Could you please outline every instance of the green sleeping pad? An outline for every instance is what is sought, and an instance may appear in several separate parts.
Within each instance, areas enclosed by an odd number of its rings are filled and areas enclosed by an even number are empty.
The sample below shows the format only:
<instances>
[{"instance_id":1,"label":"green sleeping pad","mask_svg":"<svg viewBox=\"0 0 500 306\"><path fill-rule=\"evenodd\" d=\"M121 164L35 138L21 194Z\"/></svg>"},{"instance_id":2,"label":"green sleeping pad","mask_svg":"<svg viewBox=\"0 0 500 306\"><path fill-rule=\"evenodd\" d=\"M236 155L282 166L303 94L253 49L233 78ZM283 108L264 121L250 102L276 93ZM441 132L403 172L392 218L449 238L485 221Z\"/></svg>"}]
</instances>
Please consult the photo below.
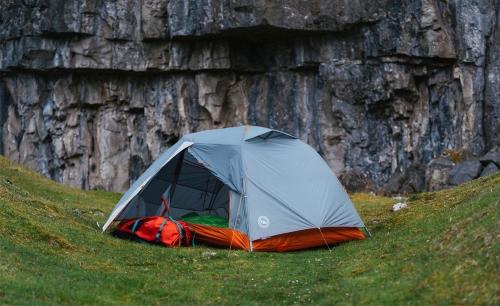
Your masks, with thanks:
<instances>
[{"instance_id":1,"label":"green sleeping pad","mask_svg":"<svg viewBox=\"0 0 500 306\"><path fill-rule=\"evenodd\" d=\"M217 227L223 228L227 228L228 227L228 223L227 219L219 216L207 215L199 215L195 213L190 213L181 217L181 220L189 223L198 224Z\"/></svg>"}]
</instances>

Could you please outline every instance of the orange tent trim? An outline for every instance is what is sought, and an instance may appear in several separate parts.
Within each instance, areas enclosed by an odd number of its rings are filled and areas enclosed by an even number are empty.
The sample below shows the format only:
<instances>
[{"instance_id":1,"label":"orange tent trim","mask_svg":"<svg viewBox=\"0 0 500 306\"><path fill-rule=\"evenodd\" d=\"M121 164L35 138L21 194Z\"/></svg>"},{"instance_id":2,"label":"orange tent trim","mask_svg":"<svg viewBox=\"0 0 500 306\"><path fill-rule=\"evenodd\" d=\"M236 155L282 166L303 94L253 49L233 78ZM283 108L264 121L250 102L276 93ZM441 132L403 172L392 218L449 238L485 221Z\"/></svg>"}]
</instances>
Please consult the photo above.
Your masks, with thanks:
<instances>
[{"instance_id":1,"label":"orange tent trim","mask_svg":"<svg viewBox=\"0 0 500 306\"><path fill-rule=\"evenodd\" d=\"M331 245L352 240L361 240L365 238L364 234L359 228L343 227L330 227L318 229L310 229L277 235L265 239L253 240L253 251L283 252L325 246L325 244ZM197 224L188 223L188 227L195 233L195 239L201 242L208 244L235 249L250 250L250 244L247 235L239 231L227 228L222 228Z\"/></svg>"}]
</instances>

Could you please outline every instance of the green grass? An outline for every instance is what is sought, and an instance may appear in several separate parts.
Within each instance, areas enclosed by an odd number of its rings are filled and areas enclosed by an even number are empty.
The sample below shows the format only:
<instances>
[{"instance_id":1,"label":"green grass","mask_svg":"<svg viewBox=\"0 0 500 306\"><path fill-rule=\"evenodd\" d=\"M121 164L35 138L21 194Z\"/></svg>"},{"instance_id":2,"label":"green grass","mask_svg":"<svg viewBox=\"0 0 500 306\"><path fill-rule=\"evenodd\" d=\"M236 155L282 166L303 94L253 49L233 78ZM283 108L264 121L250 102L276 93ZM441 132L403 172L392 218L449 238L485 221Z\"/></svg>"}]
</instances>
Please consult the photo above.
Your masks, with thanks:
<instances>
[{"instance_id":1,"label":"green grass","mask_svg":"<svg viewBox=\"0 0 500 306\"><path fill-rule=\"evenodd\" d=\"M251 253L202 247L171 249L117 239L100 231L96 223L102 224L120 195L101 191L82 191L57 184L0 157L0 304L52 305L57 304L133 304L163 305L168 304L320 304L494 304L498 304L499 223L500 175L476 180L452 190L415 195L409 201L409 209L394 213L388 211L394 200L365 194L356 194L352 196L358 210L372 232L374 238L338 245L332 252L322 249L288 253Z\"/></svg>"}]
</instances>

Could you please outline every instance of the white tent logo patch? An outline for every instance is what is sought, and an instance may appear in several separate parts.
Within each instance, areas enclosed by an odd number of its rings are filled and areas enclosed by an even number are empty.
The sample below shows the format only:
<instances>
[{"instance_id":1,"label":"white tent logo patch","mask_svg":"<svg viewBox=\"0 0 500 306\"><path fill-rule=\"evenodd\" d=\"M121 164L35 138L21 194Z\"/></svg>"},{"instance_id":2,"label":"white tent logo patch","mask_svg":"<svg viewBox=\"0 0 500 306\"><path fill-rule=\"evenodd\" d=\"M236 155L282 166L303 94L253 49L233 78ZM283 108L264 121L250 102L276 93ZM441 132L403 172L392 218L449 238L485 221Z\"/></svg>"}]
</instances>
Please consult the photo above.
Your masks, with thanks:
<instances>
[{"instance_id":1,"label":"white tent logo patch","mask_svg":"<svg viewBox=\"0 0 500 306\"><path fill-rule=\"evenodd\" d=\"M264 216L259 216L258 219L258 223L259 227L264 228L264 229L269 227L270 225L270 221L268 217Z\"/></svg>"}]
</instances>

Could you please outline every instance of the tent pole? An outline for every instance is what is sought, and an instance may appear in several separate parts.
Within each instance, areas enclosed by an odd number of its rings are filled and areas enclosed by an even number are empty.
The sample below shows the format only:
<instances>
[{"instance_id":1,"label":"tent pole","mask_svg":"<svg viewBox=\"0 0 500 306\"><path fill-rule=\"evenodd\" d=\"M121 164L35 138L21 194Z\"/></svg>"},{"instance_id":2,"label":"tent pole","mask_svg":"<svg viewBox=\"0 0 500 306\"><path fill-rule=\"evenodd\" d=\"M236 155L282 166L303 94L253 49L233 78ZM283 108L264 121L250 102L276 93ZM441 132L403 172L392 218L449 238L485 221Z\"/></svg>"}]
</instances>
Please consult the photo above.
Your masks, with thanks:
<instances>
[{"instance_id":1,"label":"tent pole","mask_svg":"<svg viewBox=\"0 0 500 306\"><path fill-rule=\"evenodd\" d=\"M170 194L170 206L171 206L173 202L173 198L176 188L179 177L181 171L182 165L184 158L185 150L183 150L180 155L179 157L179 161L177 162L176 167L174 171L174 180Z\"/></svg>"}]
</instances>

